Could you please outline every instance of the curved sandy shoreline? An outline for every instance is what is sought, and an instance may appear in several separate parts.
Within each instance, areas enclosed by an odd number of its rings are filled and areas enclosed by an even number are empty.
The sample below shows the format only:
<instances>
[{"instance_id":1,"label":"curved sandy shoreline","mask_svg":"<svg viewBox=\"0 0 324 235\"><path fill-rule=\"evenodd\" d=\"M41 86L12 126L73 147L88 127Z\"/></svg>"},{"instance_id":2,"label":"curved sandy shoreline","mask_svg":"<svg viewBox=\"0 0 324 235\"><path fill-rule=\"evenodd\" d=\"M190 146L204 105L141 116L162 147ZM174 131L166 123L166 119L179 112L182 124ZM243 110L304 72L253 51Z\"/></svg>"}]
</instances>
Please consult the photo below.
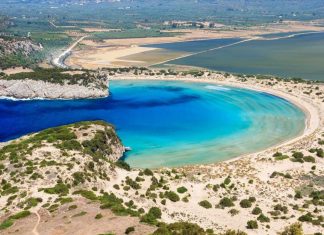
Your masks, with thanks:
<instances>
[{"instance_id":1,"label":"curved sandy shoreline","mask_svg":"<svg viewBox=\"0 0 324 235\"><path fill-rule=\"evenodd\" d=\"M224 86L228 86L233 87L247 89L259 92L264 92L284 99L288 101L296 106L304 112L305 116L305 128L300 134L293 138L280 142L275 145L259 151L240 155L224 161L219 161L222 162L231 162L240 159L244 157L254 157L260 154L270 151L280 151L280 148L283 148L293 144L309 136L315 132L320 126L320 118L319 111L314 105L309 102L304 100L306 97L303 98L299 96L293 95L283 91L279 91L272 89L268 87L263 87L256 85L239 83L239 81L231 81L202 78L175 77L142 76L121 76L119 77L110 77L110 80L143 80L141 81L149 80L172 81L195 82L202 83L206 83ZM220 162L215 162L216 163L186 165L181 167L191 166L214 165ZM180 167L174 167L177 168L182 168Z\"/></svg>"},{"instance_id":2,"label":"curved sandy shoreline","mask_svg":"<svg viewBox=\"0 0 324 235\"><path fill-rule=\"evenodd\" d=\"M234 81L218 80L211 78L199 78L179 77L171 76L173 77L149 76L143 76L139 75L135 76L127 75L128 76L120 75L121 76L110 77L110 80L139 80L146 81L144 80L175 81L191 82L202 83L206 83L224 86L227 86L252 90L259 92L265 92L269 94L277 96L281 98L285 99L296 106L302 110L305 115L305 128L300 134L293 138L280 142L275 145L262 150L245 154L239 155L230 159L212 163L200 164L185 165L180 167L174 167L178 168L190 166L190 167L194 166L211 165L216 164L222 162L231 162L240 159L244 157L254 157L260 154L265 153L269 151L280 151L280 149L286 147L299 141L309 136L315 132L320 126L320 119L319 110L312 104L308 101L306 101L302 97L290 94L286 92L282 91L275 90L268 87L262 87L258 85L240 83L240 82L236 80ZM13 140L8 141L0 143L0 148L5 145ZM164 167L158 167L161 168L166 168Z\"/></svg>"}]
</instances>

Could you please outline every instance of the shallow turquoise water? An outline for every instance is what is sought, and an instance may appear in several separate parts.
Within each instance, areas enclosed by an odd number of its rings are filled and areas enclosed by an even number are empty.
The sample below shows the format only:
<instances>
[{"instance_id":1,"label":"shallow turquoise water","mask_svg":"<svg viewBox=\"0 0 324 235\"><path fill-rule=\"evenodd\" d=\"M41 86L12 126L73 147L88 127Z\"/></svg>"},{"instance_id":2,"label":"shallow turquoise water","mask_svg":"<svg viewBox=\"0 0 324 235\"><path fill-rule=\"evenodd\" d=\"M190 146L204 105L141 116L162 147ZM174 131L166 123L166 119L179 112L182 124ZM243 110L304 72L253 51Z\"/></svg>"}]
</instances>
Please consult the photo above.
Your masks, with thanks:
<instances>
[{"instance_id":1,"label":"shallow turquoise water","mask_svg":"<svg viewBox=\"0 0 324 235\"><path fill-rule=\"evenodd\" d=\"M300 35L294 37L275 40L254 40L216 50L205 52L187 57L170 61L166 64L194 66L202 67L214 70L236 73L276 75L282 77L295 77L307 79L324 81L324 33L319 33ZM209 40L192 42L174 43L155 45L154 46L160 48L164 48L170 50L177 50L195 52L203 51L207 49L216 48L221 43L225 45L231 44L229 39L219 39L219 43L217 40ZM279 34L274 34L264 35L268 38L288 36L288 33L283 33Z\"/></svg>"},{"instance_id":2,"label":"shallow turquoise water","mask_svg":"<svg viewBox=\"0 0 324 235\"><path fill-rule=\"evenodd\" d=\"M115 125L124 145L129 146L134 149L125 156L125 160L133 167L147 167L176 166L216 162L243 154L257 151L273 145L298 135L304 128L304 115L301 110L285 100L269 94L247 90L201 83L158 81L113 81L110 85L111 94L110 98L91 100L47 101L43 100L33 101L18 101L0 100L0 142L46 128L83 120L105 120Z\"/></svg>"}]
</instances>

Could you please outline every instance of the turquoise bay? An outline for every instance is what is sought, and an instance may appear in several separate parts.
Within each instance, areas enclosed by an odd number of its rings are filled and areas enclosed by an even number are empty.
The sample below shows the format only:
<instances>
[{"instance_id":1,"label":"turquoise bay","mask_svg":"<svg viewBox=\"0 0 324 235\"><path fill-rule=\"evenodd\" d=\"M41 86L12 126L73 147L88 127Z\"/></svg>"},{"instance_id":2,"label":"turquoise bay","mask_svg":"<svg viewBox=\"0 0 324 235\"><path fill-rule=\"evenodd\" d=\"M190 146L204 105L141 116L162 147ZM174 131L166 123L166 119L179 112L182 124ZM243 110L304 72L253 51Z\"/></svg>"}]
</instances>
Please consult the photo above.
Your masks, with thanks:
<instances>
[{"instance_id":1,"label":"turquoise bay","mask_svg":"<svg viewBox=\"0 0 324 235\"><path fill-rule=\"evenodd\" d=\"M265 93L230 87L219 86L211 84L174 81L111 81L110 86L111 95L107 98L91 100L57 100L53 101L45 100L23 101L0 100L0 141L6 141L23 135L50 127L86 120L104 120L115 125L117 131L125 146L129 146L133 149L125 155L124 159L133 167L147 167L176 166L211 163L232 158L244 154L258 151L294 137L303 131L305 117L302 111L292 104L284 99Z\"/></svg>"}]
</instances>

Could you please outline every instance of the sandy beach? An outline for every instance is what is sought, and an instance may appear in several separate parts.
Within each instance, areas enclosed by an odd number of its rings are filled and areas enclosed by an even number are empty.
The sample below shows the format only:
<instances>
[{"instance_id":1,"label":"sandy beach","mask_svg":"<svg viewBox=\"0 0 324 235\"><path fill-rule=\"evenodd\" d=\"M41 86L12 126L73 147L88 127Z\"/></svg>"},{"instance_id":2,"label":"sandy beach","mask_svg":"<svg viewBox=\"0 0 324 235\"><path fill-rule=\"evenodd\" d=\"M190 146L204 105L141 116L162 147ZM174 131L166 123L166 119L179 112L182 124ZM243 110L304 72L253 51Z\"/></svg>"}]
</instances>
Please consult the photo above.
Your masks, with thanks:
<instances>
[{"instance_id":1,"label":"sandy beach","mask_svg":"<svg viewBox=\"0 0 324 235\"><path fill-rule=\"evenodd\" d=\"M324 89L323 85L316 85L296 84L292 82L281 82L269 85L263 80L249 79L243 82L232 76L226 78L221 74L210 77L194 78L187 76L132 76L119 75L110 79L159 80L174 80L186 82L204 82L224 86L231 86L265 92L281 97L293 103L304 111L306 115L306 125L304 131L294 138L262 151L237 157L224 162L206 165L188 166L177 169L187 176L172 182L171 186L175 191L177 187L184 186L189 189L187 195L191 198L190 203L174 203L163 206L163 221L172 222L180 220L195 222L207 228L211 227L220 229L233 228L243 230L251 234L275 234L286 225L292 223L297 219L292 218L285 220L276 220L272 222L270 231L264 226L257 231L247 231L245 225L244 218L251 218L250 212L242 210L239 205L234 207L239 211L239 215L233 216L223 210L206 210L198 205L198 201L205 200L217 203L224 193L220 194L210 191L208 185L220 184L227 175L239 185L240 190L233 194L240 199L245 198L247 192L257 198L257 205L265 211L271 211L274 201L288 205L297 202L289 196L297 189L307 183L300 178L309 172L312 164L308 163L301 164L287 160L277 161L271 156L277 152L290 155L297 150L307 154L307 149L318 147L317 141L323 132L324 106L322 100L316 97L304 94L305 89L318 86L320 91ZM275 172L289 172L295 180L290 180L277 178L273 179L268 177ZM316 164L319 176L324 173L324 159L316 158ZM321 228L317 229L310 225L305 224L304 229L307 234L324 230ZM255 183L247 184L252 178ZM294 211L294 215L298 217L299 212ZM162 173L166 169L161 169L157 171ZM119 175L117 181L124 177ZM294 92L289 92L292 88ZM141 205L145 206L147 202Z\"/></svg>"},{"instance_id":2,"label":"sandy beach","mask_svg":"<svg viewBox=\"0 0 324 235\"><path fill-rule=\"evenodd\" d=\"M304 112L306 117L305 122L305 127L304 131L294 138L286 141L270 148L259 153L274 149L279 149L279 148L299 141L307 136L312 134L322 126L321 118L324 114L323 110L320 109L324 107L314 106L314 102L304 95L295 95L284 90L287 87L280 87L279 89L275 89L253 82L246 82L240 83L236 80L234 75L230 78L225 78L221 75L217 78L195 78L172 76L165 77L163 76L121 76L111 77L110 80L154 80L173 81L194 82L214 84L224 86L236 87L241 88L254 90L260 92L265 92L285 99L292 103L298 107Z\"/></svg>"}]
</instances>

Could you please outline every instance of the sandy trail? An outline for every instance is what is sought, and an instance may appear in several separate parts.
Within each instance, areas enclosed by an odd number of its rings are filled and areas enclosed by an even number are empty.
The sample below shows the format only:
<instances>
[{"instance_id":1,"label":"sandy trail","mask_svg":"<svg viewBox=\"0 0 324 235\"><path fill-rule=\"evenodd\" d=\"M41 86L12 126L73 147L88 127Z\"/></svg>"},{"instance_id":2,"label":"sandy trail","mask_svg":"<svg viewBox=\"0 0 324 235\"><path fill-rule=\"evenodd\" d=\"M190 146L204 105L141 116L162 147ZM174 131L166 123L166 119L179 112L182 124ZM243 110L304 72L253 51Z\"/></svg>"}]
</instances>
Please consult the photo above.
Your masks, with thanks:
<instances>
[{"instance_id":1,"label":"sandy trail","mask_svg":"<svg viewBox=\"0 0 324 235\"><path fill-rule=\"evenodd\" d=\"M63 68L67 68L67 67L64 63L64 61L66 58L77 45L88 36L84 36L80 38L75 42L68 48L62 53L58 56L59 57L54 58L52 62L55 66Z\"/></svg>"},{"instance_id":2,"label":"sandy trail","mask_svg":"<svg viewBox=\"0 0 324 235\"><path fill-rule=\"evenodd\" d=\"M40 223L41 218L38 212L36 211L35 213L37 217L37 221L32 231L33 234L36 235L40 235L38 231L37 230Z\"/></svg>"}]
</instances>

